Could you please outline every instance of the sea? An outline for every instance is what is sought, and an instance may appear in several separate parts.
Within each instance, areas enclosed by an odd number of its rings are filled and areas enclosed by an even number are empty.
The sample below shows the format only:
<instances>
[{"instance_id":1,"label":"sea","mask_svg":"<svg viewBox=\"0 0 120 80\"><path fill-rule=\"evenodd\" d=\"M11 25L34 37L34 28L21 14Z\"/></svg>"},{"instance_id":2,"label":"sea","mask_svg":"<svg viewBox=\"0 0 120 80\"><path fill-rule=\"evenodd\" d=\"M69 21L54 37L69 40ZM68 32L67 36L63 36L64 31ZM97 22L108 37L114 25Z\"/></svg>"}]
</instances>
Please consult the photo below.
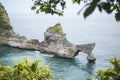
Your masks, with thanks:
<instances>
[{"instance_id":1,"label":"sea","mask_svg":"<svg viewBox=\"0 0 120 80\"><path fill-rule=\"evenodd\" d=\"M38 15L34 14L9 14L9 16L11 24L12 25L15 32L23 36L25 36L29 39L38 39L40 42L44 40L44 33L46 30L48 28L58 23L61 23L64 33L66 33L66 36L69 41L74 44L81 44L94 43L96 44L95 47L92 52L96 58L96 59L95 63L89 63L87 60L87 54L81 52L73 59L67 59L59 58L48 55L40 54L42 53L37 51L23 50L6 46L1 46L0 49L0 64L8 66L13 66L14 63L19 62L23 60L23 58L27 57L31 60L29 61L33 61L37 59L41 59L45 65L46 64L49 65L49 66L52 71L54 77L60 78L60 80L87 80L87 78L92 78L96 76L96 71L101 69L104 70L112 66L109 62L109 59L112 58L116 57L120 58L120 22L117 22L114 17L114 13L109 15L105 13L100 13L96 12L98 13L94 13L85 19L84 19L83 15L69 15L69 14L62 17L56 16L47 15L39 14Z\"/></svg>"}]
</instances>

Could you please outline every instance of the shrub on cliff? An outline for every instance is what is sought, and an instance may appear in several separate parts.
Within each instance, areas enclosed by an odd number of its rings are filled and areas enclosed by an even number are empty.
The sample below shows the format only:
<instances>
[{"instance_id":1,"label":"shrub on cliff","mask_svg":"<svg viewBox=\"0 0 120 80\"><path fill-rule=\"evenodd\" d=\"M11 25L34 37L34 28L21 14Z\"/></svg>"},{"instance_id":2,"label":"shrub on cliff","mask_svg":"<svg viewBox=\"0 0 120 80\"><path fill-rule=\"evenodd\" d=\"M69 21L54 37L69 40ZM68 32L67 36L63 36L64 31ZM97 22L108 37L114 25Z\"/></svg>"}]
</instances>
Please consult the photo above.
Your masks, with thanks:
<instances>
[{"instance_id":1,"label":"shrub on cliff","mask_svg":"<svg viewBox=\"0 0 120 80\"><path fill-rule=\"evenodd\" d=\"M52 80L51 71L47 65L44 65L39 67L39 64L40 60L37 60L32 63L28 62L28 60L26 57L23 61L18 63L14 64L14 67L6 66L4 66L0 65L0 80Z\"/></svg>"},{"instance_id":2,"label":"shrub on cliff","mask_svg":"<svg viewBox=\"0 0 120 80\"><path fill-rule=\"evenodd\" d=\"M106 70L99 70L97 73L97 77L94 79L87 79L90 80L120 80L120 58L112 58L112 60L111 58L109 62L114 66L110 68L109 68Z\"/></svg>"},{"instance_id":3,"label":"shrub on cliff","mask_svg":"<svg viewBox=\"0 0 120 80\"><path fill-rule=\"evenodd\" d=\"M59 23L54 26L48 28L47 31L50 32L54 32L58 33L62 36L65 36L65 34L62 29L62 27L60 23Z\"/></svg>"},{"instance_id":4,"label":"shrub on cliff","mask_svg":"<svg viewBox=\"0 0 120 80\"><path fill-rule=\"evenodd\" d=\"M2 32L4 30L9 30L13 28L11 26L10 23L7 12L6 11L0 2L0 31Z\"/></svg>"},{"instance_id":5,"label":"shrub on cliff","mask_svg":"<svg viewBox=\"0 0 120 80\"><path fill-rule=\"evenodd\" d=\"M1 37L0 35L0 44L8 41L7 40L5 37Z\"/></svg>"}]
</instances>

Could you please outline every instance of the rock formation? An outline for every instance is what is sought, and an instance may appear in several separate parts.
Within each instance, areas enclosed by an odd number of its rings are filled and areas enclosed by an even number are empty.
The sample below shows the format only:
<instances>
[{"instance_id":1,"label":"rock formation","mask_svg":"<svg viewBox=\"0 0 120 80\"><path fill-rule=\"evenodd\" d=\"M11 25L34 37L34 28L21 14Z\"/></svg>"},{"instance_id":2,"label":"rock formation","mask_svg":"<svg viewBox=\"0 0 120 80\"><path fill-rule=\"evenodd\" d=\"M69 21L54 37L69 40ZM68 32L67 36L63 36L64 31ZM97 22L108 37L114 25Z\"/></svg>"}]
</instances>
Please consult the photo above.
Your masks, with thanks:
<instances>
[{"instance_id":1,"label":"rock formation","mask_svg":"<svg viewBox=\"0 0 120 80\"><path fill-rule=\"evenodd\" d=\"M79 45L75 45L71 43L67 40L66 35L63 31L61 25L59 23L52 27L48 28L44 34L44 41L40 42L36 39L28 39L24 36L20 36L20 35L15 33L13 30L11 24L10 26L10 22L7 14L3 6L0 3L0 45L5 45L9 46L23 49L36 50L40 51L45 54L51 54L58 57L67 58L73 58L78 55L79 52L82 52L87 53L88 57L86 58L90 61L95 61L95 58L93 54L92 53L93 48L95 47L95 43Z\"/></svg>"},{"instance_id":2,"label":"rock formation","mask_svg":"<svg viewBox=\"0 0 120 80\"><path fill-rule=\"evenodd\" d=\"M39 47L39 41L35 39L32 39L28 40L25 36L21 36L18 34L17 34L14 32L10 23L8 15L6 11L2 5L0 2L0 45L5 45L13 47L15 47L23 49L38 50L39 50L40 45Z\"/></svg>"},{"instance_id":3,"label":"rock formation","mask_svg":"<svg viewBox=\"0 0 120 80\"><path fill-rule=\"evenodd\" d=\"M60 24L56 24L55 26L48 28L46 32L44 34L44 40L45 41L41 42L42 51L45 52L50 53L54 53L54 56L62 57L67 58L72 58L76 55L72 53L76 53L77 52L76 47L75 45L69 42L66 38L66 36L62 30L62 28Z\"/></svg>"},{"instance_id":4,"label":"rock formation","mask_svg":"<svg viewBox=\"0 0 120 80\"><path fill-rule=\"evenodd\" d=\"M95 44L96 43L88 43L90 44L86 44L76 45L76 47L79 52L83 52L87 54L88 55L87 59L91 62L94 62L96 60L93 54L92 53L93 48L94 50Z\"/></svg>"},{"instance_id":5,"label":"rock formation","mask_svg":"<svg viewBox=\"0 0 120 80\"><path fill-rule=\"evenodd\" d=\"M9 38L7 37L12 36L13 32L12 27L10 24L10 22L7 14L5 9L4 8L1 4L0 2L0 43L6 42L6 38Z\"/></svg>"},{"instance_id":6,"label":"rock formation","mask_svg":"<svg viewBox=\"0 0 120 80\"><path fill-rule=\"evenodd\" d=\"M49 54L53 54L54 56L66 58L73 58L78 55L79 52L83 52L87 54L88 55L87 59L90 61L95 61L95 58L93 54L92 53L93 48L95 47L95 43L88 44L76 45L75 45L71 43L67 40L66 35L63 31L61 26L59 23L54 26L49 28L48 28L44 34L44 41L40 43L41 47L41 51L40 49L41 52L45 52Z\"/></svg>"}]
</instances>

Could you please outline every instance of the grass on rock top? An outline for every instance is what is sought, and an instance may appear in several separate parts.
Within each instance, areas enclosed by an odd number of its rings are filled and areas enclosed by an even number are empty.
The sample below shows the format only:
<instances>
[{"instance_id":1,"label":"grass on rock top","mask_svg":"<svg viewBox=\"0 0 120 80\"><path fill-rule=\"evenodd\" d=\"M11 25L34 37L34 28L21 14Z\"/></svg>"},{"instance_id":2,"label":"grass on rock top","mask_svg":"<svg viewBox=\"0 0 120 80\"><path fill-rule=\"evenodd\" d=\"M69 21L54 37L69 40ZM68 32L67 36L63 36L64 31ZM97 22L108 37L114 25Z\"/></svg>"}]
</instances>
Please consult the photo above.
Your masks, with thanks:
<instances>
[{"instance_id":1,"label":"grass on rock top","mask_svg":"<svg viewBox=\"0 0 120 80\"><path fill-rule=\"evenodd\" d=\"M65 36L65 34L62 29L62 27L60 23L57 24L53 26L48 28L47 31L50 32L54 32L58 33L62 36Z\"/></svg>"}]
</instances>

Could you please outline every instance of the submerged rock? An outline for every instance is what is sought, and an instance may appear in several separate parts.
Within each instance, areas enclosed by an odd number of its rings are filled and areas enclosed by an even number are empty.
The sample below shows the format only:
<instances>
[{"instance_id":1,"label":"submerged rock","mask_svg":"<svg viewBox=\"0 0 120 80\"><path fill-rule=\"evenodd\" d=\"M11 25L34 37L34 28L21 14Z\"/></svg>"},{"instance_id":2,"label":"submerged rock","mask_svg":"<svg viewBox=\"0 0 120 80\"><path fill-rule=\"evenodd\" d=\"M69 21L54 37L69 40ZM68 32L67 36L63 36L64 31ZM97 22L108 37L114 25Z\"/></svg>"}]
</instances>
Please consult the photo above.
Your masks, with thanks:
<instances>
[{"instance_id":1,"label":"submerged rock","mask_svg":"<svg viewBox=\"0 0 120 80\"><path fill-rule=\"evenodd\" d=\"M74 45L76 44L71 43L67 40L66 35L63 31L61 25L59 23L54 26L51 27L47 29L45 33L44 34L44 41L40 42L36 39L28 39L24 36L20 36L20 35L15 33L13 30L11 24L10 26L10 22L7 14L3 6L0 3L0 45L7 45L9 46L23 49L36 50L43 52L44 54L48 53L46 54L51 54L57 57L68 58L73 58L78 55L79 52L82 52L87 53L88 57L87 58L88 60L94 62L96 60L93 54L92 53L93 48L95 47L95 43L79 45ZM5 18L3 17L4 15L5 17Z\"/></svg>"}]
</instances>

